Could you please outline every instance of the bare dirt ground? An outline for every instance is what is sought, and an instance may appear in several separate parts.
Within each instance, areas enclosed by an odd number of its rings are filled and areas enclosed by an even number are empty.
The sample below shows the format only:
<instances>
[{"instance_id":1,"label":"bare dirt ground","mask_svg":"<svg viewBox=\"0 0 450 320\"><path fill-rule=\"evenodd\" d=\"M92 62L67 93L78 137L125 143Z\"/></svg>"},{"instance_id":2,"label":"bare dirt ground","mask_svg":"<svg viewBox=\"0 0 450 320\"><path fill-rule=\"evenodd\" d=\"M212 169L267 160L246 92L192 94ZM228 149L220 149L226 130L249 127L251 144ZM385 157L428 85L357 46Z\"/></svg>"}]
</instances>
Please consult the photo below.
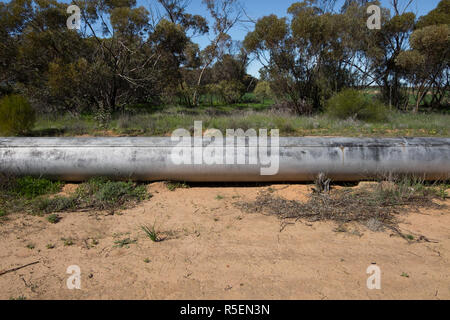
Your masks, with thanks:
<instances>
[{"instance_id":1,"label":"bare dirt ground","mask_svg":"<svg viewBox=\"0 0 450 320\"><path fill-rule=\"evenodd\" d=\"M148 185L153 197L136 207L113 215L101 212L61 213L62 221L51 225L45 218L23 214L10 215L9 220L0 224L0 272L38 261L38 263L0 275L0 299L24 297L28 299L450 299L450 209L429 209L413 210L401 216L401 229L409 234L425 236L433 242L410 243L389 231L373 232L358 224L349 224L347 232L337 232L335 222L298 222L282 226L275 216L245 213L233 204L238 201L253 201L261 190L266 190L270 186L248 187L199 186L171 191L162 183ZM312 189L310 185L272 185L275 194L286 199L305 200ZM381 270L381 290L369 290L366 285L367 277L366 270L374 262ZM78 265L81 270L81 290L69 290L65 282L69 276L65 270L72 265ZM154 225L164 239L160 242L152 242L141 229L142 225ZM127 238L137 241L121 248L117 242Z\"/></svg>"}]
</instances>

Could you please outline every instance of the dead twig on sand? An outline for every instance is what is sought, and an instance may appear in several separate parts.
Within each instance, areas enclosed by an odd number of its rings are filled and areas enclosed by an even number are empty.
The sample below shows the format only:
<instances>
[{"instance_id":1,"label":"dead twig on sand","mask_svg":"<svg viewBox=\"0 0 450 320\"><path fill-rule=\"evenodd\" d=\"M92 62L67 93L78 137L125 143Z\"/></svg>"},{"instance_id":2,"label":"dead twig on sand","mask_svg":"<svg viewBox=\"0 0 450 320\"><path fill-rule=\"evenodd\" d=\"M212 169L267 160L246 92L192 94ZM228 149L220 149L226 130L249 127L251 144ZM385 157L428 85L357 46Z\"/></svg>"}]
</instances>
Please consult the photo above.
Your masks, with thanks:
<instances>
[{"instance_id":1,"label":"dead twig on sand","mask_svg":"<svg viewBox=\"0 0 450 320\"><path fill-rule=\"evenodd\" d=\"M4 275L5 274L19 270L29 266L34 265L40 262L41 261L37 261L24 265L14 268L6 270L0 272L0 276Z\"/></svg>"}]
</instances>

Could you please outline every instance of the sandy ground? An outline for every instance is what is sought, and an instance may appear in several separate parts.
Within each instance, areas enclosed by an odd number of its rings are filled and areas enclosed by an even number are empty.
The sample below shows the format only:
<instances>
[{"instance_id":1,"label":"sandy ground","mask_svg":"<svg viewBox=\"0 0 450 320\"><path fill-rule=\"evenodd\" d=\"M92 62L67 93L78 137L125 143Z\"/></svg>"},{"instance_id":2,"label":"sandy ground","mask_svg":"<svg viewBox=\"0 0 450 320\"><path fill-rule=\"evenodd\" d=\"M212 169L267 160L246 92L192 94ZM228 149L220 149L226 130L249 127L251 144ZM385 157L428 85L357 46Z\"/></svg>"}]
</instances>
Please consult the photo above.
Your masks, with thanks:
<instances>
[{"instance_id":1,"label":"sandy ground","mask_svg":"<svg viewBox=\"0 0 450 320\"><path fill-rule=\"evenodd\" d=\"M0 272L34 262L38 263L0 276L0 299L24 297L28 299L450 299L450 209L413 211L401 216L401 230L417 235L423 235L436 242L409 243L388 231L375 233L360 225L349 225L349 232L335 232L336 224L329 222L306 223L301 221L282 227L276 217L242 212L232 204L238 201L254 200L258 192L269 187L197 187L169 191L162 182L148 185L153 198L132 209L121 211L121 215L109 215L99 212L61 213L62 221L52 225L43 218L22 214L9 215L9 220L0 224ZM278 195L288 199L305 199L311 187L307 185L271 185ZM381 270L381 290L368 290L366 283L368 276L365 271L374 262ZM81 270L81 290L68 290L66 267L77 264ZM166 239L156 243L146 237L140 226L154 224ZM122 248L115 246L115 241L126 238L137 239L136 243ZM62 238L71 239L74 245L65 246ZM48 249L47 244L54 244L54 248Z\"/></svg>"}]
</instances>

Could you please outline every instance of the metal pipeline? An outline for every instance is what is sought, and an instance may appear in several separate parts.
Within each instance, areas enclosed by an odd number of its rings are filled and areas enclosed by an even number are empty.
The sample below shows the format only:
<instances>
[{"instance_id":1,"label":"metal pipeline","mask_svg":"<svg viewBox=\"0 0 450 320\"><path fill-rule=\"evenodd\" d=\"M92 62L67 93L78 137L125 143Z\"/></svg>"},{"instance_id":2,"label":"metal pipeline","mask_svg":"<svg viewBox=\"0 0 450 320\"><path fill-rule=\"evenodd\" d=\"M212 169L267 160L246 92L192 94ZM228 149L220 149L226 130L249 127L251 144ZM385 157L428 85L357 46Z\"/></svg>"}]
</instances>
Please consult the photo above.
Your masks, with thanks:
<instances>
[{"instance_id":1,"label":"metal pipeline","mask_svg":"<svg viewBox=\"0 0 450 320\"><path fill-rule=\"evenodd\" d=\"M374 178L391 174L407 174L419 176L427 180L450 179L450 138L279 138L278 171L272 175L261 175L261 164L249 164L254 151L260 147L259 143L252 145L247 137L244 145L224 146L224 160L227 154L234 157L235 163L223 164L188 163L176 164L171 156L175 147L180 146L179 142L173 141L169 138L126 137L116 138L105 138L0 138L0 174L41 176L69 181L82 181L95 176L105 176L115 179L128 179L146 181L171 180L199 182L297 182L314 180L320 172L336 181L353 181ZM247 157L246 164L236 164L240 152L244 152ZM202 144L204 148L211 145L213 138L203 138ZM194 139L189 137L189 142L181 145L188 148L194 145ZM276 156L270 148L272 142L269 141L269 155Z\"/></svg>"}]
</instances>

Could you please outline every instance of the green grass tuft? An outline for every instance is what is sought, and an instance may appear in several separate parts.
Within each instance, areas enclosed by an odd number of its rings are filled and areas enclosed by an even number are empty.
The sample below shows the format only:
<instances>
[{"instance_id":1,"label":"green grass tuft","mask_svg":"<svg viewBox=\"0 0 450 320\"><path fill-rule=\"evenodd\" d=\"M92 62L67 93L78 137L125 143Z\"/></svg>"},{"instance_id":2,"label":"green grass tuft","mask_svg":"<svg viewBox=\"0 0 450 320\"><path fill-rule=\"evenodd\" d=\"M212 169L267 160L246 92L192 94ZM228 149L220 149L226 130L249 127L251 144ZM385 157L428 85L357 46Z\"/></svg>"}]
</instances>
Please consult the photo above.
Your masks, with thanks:
<instances>
[{"instance_id":1,"label":"green grass tuft","mask_svg":"<svg viewBox=\"0 0 450 320\"><path fill-rule=\"evenodd\" d=\"M53 224L59 223L58 222L61 220L61 216L60 218L57 214L52 214L47 217L47 221Z\"/></svg>"},{"instance_id":2,"label":"green grass tuft","mask_svg":"<svg viewBox=\"0 0 450 320\"><path fill-rule=\"evenodd\" d=\"M133 240L129 238L125 238L127 239L118 240L114 242L115 246L114 247L124 248L123 247L129 248L130 243L131 244L135 244L137 241L138 240Z\"/></svg>"},{"instance_id":3,"label":"green grass tuft","mask_svg":"<svg viewBox=\"0 0 450 320\"><path fill-rule=\"evenodd\" d=\"M150 239L154 242L159 242L160 240L158 233L155 229L155 228L154 224L151 228L143 225L141 228L145 233L149 239Z\"/></svg>"}]
</instances>

